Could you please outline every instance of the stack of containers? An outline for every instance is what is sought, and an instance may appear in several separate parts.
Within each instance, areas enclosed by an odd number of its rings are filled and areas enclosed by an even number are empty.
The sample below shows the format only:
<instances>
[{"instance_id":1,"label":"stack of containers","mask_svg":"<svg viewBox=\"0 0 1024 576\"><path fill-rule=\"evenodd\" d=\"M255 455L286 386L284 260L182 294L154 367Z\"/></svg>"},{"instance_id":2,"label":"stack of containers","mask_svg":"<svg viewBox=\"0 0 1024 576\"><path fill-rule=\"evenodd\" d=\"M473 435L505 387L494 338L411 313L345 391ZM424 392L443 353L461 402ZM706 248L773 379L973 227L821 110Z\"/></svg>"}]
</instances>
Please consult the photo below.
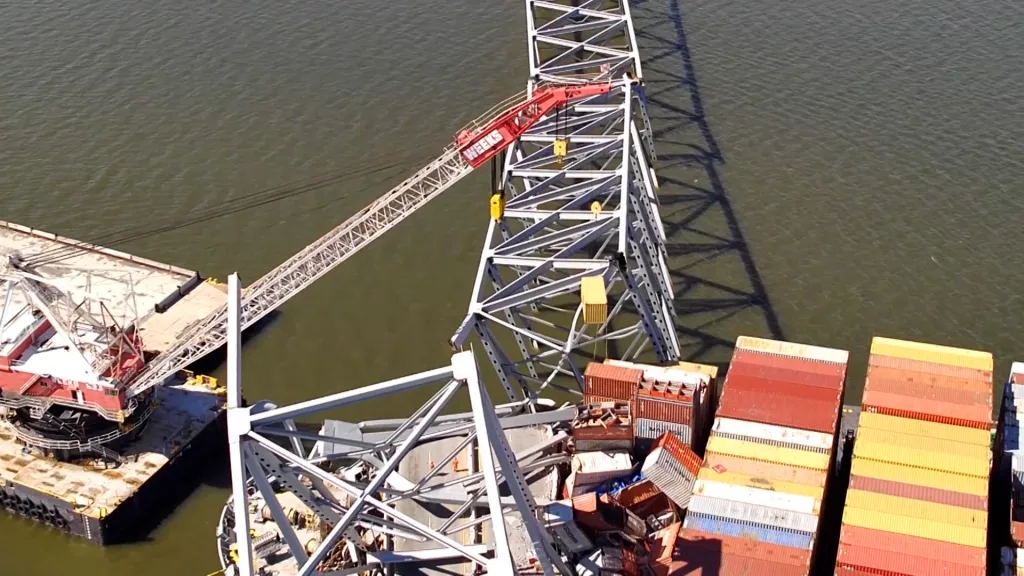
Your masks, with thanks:
<instances>
[{"instance_id":1,"label":"stack of containers","mask_svg":"<svg viewBox=\"0 0 1024 576\"><path fill-rule=\"evenodd\" d=\"M752 574L808 574L818 531L820 510L832 464L849 352L826 348L740 336L727 374L719 407L679 542L685 557L688 542L721 542L720 565L741 568Z\"/></svg>"},{"instance_id":2,"label":"stack of containers","mask_svg":"<svg viewBox=\"0 0 1024 576\"><path fill-rule=\"evenodd\" d=\"M648 448L652 442L669 431L693 449L702 446L705 424L710 417L712 407L709 399L714 395L713 383L717 373L717 367L682 362L677 365L662 367L608 359L604 365L628 369L640 370L641 375L631 398L634 435L642 448Z\"/></svg>"},{"instance_id":3,"label":"stack of containers","mask_svg":"<svg viewBox=\"0 0 1024 576\"><path fill-rule=\"evenodd\" d=\"M896 573L911 575L982 575L986 574L987 501L991 461L992 357L990 353L875 337L872 342L861 413L854 445L850 484L844 512L835 574Z\"/></svg>"},{"instance_id":4,"label":"stack of containers","mask_svg":"<svg viewBox=\"0 0 1024 576\"><path fill-rule=\"evenodd\" d=\"M1024 556L1020 551L1024 546L1024 456L1022 456L1022 445L1024 441L1020 429L1020 423L1024 409L1024 363L1014 362L1007 382L1004 387L999 429L1002 452L1001 456L1003 472L1008 472L1010 484L1010 546L1002 550L1003 576L1024 576Z\"/></svg>"}]
</instances>

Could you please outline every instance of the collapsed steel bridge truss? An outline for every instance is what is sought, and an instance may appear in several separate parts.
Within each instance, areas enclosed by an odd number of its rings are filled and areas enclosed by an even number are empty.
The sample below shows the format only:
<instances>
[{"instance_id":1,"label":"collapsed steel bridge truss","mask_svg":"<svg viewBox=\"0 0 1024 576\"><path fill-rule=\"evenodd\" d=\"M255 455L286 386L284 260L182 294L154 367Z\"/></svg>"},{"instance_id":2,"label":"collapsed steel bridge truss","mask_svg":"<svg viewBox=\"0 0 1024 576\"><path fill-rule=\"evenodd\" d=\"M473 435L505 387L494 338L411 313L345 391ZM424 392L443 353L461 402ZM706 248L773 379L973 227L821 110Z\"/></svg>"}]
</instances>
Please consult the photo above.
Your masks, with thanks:
<instances>
[{"instance_id":1,"label":"collapsed steel bridge truss","mask_svg":"<svg viewBox=\"0 0 1024 576\"><path fill-rule=\"evenodd\" d=\"M495 186L507 198L503 217L489 224L467 316L451 340L453 347L463 347L473 335L478 337L510 400L534 401L545 388L573 378L577 392L582 384L581 361L609 354L609 343L615 344L614 356L625 359L638 357L649 346L660 362L678 361L680 352L673 321L673 292L666 262L665 235L658 208L652 132L646 111L640 61L627 2L597 1L558 2L527 0L530 67L529 92L542 85L609 81L624 75L634 79L621 90L572 105L532 127L504 156L503 173ZM586 276L602 276L608 293L608 319L598 324L582 324L579 285ZM564 156L555 152L563 143L567 149Z\"/></svg>"},{"instance_id":2,"label":"collapsed steel bridge truss","mask_svg":"<svg viewBox=\"0 0 1024 576\"><path fill-rule=\"evenodd\" d=\"M249 407L242 407L240 376L240 338L239 283L236 275L229 277L228 368L228 427L232 489L233 528L237 544L237 563L225 568L247 576L253 574L253 540L250 534L250 499L266 503L300 575L319 573L322 563L342 543L359 548L347 566L331 568L331 572L376 573L397 562L471 561L490 574L514 574L515 568L507 521L525 529L536 564L544 574L570 573L547 531L538 523L538 506L527 485L524 475L564 462L565 455L544 456L547 449L565 440L564 432L519 454L512 453L503 430L506 426L483 388L472 351L455 353L449 366L284 407L262 402ZM441 387L434 397L393 430L385 441L374 443L298 431L293 420L327 410L431 385ZM295 495L331 529L315 550L308 551L293 530L268 477ZM445 437L460 437L462 441L422 478L413 483L398 474L399 463L419 444ZM400 510L399 503L411 500L443 503L459 507L444 527L434 529ZM328 472L323 465L328 459L321 448L306 452L302 440L349 446L329 456L371 470L367 482L357 483L338 471ZM358 528L436 544L436 548L414 551L368 550ZM471 444L478 446L479 470L456 480L438 481L434 475ZM463 390L468 393L473 413L459 416L440 416L447 404ZM484 544L478 534L483 524L489 524L492 542ZM547 420L572 419L566 410L550 412ZM468 545L460 536L466 530L476 534ZM488 508L489 514L477 518L476 508ZM502 413L514 413L516 406L502 406ZM500 494L503 484L511 497Z\"/></svg>"}]
</instances>

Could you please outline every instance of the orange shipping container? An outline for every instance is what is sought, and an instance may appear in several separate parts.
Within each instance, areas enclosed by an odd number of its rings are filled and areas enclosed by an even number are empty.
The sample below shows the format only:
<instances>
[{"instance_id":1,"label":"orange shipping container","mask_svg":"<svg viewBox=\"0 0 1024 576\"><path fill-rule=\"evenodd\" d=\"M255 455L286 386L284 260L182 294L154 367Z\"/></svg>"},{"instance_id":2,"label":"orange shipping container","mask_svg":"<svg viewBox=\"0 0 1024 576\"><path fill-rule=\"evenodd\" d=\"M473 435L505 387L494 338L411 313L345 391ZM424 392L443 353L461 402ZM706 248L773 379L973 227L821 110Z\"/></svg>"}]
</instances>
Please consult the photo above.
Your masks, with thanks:
<instances>
[{"instance_id":1,"label":"orange shipping container","mask_svg":"<svg viewBox=\"0 0 1024 576\"><path fill-rule=\"evenodd\" d=\"M811 551L782 545L759 542L754 540L723 535L693 529L685 528L678 535L677 548L703 548L711 550L717 550L724 554L736 555L793 566L806 567L810 564Z\"/></svg>"},{"instance_id":2,"label":"orange shipping container","mask_svg":"<svg viewBox=\"0 0 1024 576\"><path fill-rule=\"evenodd\" d=\"M643 375L642 370L592 362L587 366L584 376L584 394L628 401L633 399Z\"/></svg>"},{"instance_id":3,"label":"orange shipping container","mask_svg":"<svg viewBox=\"0 0 1024 576\"><path fill-rule=\"evenodd\" d=\"M869 373L865 385L865 391L893 394L922 398L935 401L974 406L984 406L990 413L992 406L992 396L991 389L986 392L979 392L966 387L957 389L906 381L905 379L879 376Z\"/></svg>"},{"instance_id":4,"label":"orange shipping container","mask_svg":"<svg viewBox=\"0 0 1024 576\"><path fill-rule=\"evenodd\" d=\"M729 367L730 372L735 367L751 368L756 367L764 369L781 369L822 376L821 380L814 380L824 386L827 381L833 383L828 387L839 387L846 373L846 364L819 362L787 356L769 354L748 350L737 349L732 356Z\"/></svg>"},{"instance_id":5,"label":"orange shipping container","mask_svg":"<svg viewBox=\"0 0 1024 576\"><path fill-rule=\"evenodd\" d=\"M844 525L841 532L840 542L853 546L891 552L903 553L932 560L983 568L986 564L986 549L935 540L852 526Z\"/></svg>"},{"instance_id":6,"label":"orange shipping container","mask_svg":"<svg viewBox=\"0 0 1024 576\"><path fill-rule=\"evenodd\" d=\"M871 354L869 358L869 368L880 367L959 378L982 381L992 382L992 371L950 366L929 362Z\"/></svg>"},{"instance_id":7,"label":"orange shipping container","mask_svg":"<svg viewBox=\"0 0 1024 576\"><path fill-rule=\"evenodd\" d=\"M869 382L872 378L881 379L890 379L902 381L915 385L924 386L932 386L952 390L962 390L990 396L992 392L990 380L982 378L969 378L892 368L881 366L868 366L867 375Z\"/></svg>"},{"instance_id":8,"label":"orange shipping container","mask_svg":"<svg viewBox=\"0 0 1024 576\"><path fill-rule=\"evenodd\" d=\"M706 457L704 466L712 471L731 472L760 477L775 481L791 482L813 487L825 487L827 472L823 470L816 470L751 459L728 455L709 452Z\"/></svg>"},{"instance_id":9,"label":"orange shipping container","mask_svg":"<svg viewBox=\"0 0 1024 576\"><path fill-rule=\"evenodd\" d=\"M927 414L942 418L955 418L975 422L984 423L987 427L991 419L991 410L983 406L970 406L903 395L865 390L861 405L882 407L914 413Z\"/></svg>"},{"instance_id":10,"label":"orange shipping container","mask_svg":"<svg viewBox=\"0 0 1024 576\"><path fill-rule=\"evenodd\" d=\"M984 567L972 567L954 563L937 561L903 552L886 551L869 548L864 548L840 543L836 564L856 568L865 568L880 574L899 574L911 576L986 576L986 571Z\"/></svg>"}]
</instances>

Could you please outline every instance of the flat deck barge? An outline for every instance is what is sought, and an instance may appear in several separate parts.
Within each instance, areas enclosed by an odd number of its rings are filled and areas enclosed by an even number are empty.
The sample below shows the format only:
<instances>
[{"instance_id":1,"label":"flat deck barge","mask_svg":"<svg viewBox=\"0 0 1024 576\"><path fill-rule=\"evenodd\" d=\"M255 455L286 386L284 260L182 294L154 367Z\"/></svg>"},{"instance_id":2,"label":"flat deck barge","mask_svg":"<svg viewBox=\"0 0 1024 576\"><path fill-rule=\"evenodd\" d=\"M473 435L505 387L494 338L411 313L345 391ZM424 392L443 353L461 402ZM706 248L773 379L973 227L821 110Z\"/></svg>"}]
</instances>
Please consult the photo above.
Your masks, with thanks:
<instances>
[{"instance_id":1,"label":"flat deck barge","mask_svg":"<svg viewBox=\"0 0 1024 576\"><path fill-rule=\"evenodd\" d=\"M10 513L52 526L63 531L103 545L112 544L124 540L149 511L158 508L181 490L192 485L190 473L211 454L224 449L225 421L224 397L220 392L205 385L184 383L165 387L161 390L145 429L137 439L121 451L122 463L117 465L96 461L61 462L29 449L17 440L10 425L0 428L0 506Z\"/></svg>"}]
</instances>

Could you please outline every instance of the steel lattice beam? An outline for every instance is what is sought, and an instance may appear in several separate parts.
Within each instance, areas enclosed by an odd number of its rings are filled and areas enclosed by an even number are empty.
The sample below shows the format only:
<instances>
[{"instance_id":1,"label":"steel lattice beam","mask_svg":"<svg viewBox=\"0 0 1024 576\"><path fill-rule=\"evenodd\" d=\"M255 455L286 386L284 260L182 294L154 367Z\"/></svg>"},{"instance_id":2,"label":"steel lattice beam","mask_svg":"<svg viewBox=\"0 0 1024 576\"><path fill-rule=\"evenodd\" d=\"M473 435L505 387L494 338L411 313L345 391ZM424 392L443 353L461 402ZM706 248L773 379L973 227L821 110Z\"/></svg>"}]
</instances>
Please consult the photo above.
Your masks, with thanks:
<instances>
[{"instance_id":1,"label":"steel lattice beam","mask_svg":"<svg viewBox=\"0 0 1024 576\"><path fill-rule=\"evenodd\" d=\"M453 347L463 347L476 334L510 399L535 401L539 392L565 375L582 384L581 362L613 341L625 343L617 356L634 359L649 345L661 363L679 359L679 346L673 323L673 295L664 246L665 237L655 191L657 184L651 164L654 155L633 28L627 2L561 2L526 0L531 74L528 90L540 84L608 81L626 75L625 87L608 95L575 103L532 127L505 155L501 180L495 184L508 197L503 219L489 224L467 316L450 341ZM609 318L599 326L582 326L578 294L582 277L602 275L609 294ZM568 155L558 159L553 151L556 140L568 141Z\"/></svg>"},{"instance_id":2,"label":"steel lattice beam","mask_svg":"<svg viewBox=\"0 0 1024 576\"><path fill-rule=\"evenodd\" d=\"M229 277L228 338L228 428L232 486L231 506L237 560L226 569L248 576L253 574L255 544L249 530L250 504L256 501L266 506L280 533L281 541L296 564L299 576L311 575L341 543L358 550L358 560L341 571L373 571L392 563L462 559L484 567L487 573L512 575L515 571L505 524L507 514L515 509L532 542L534 556L546 574L571 574L546 531L537 520L538 507L523 475L564 463L563 454L545 455L550 448L565 440L564 433L514 455L503 432L504 425L482 384L472 351L455 354L450 366L281 407L263 401L247 408L241 405L240 365L241 299L237 275ZM421 387L442 386L434 397L380 441L366 442L298 431L293 419ZM397 473L400 462L419 444L444 436L466 436L442 462L443 467L472 443L480 446L480 470L454 479L435 479L439 466L414 483ZM318 518L332 528L326 538L311 551L304 547L268 478L307 505ZM433 528L399 510L397 504L407 500L463 505L442 528ZM438 545L434 549L406 552L367 549L359 529ZM342 444L353 443L353 451L330 457L344 467L327 472L322 447L306 454L299 439ZM486 546L461 543L453 535L466 530L478 530L483 522L490 523L495 542ZM464 390L470 396L471 414L441 416L450 400ZM503 414L522 412L525 405L500 407ZM366 482L354 480L351 470L366 470ZM293 439L289 449L272 440L276 437ZM453 524L472 509L474 520ZM477 519L475 510L489 508L491 514ZM512 497L501 496L502 484ZM537 414L526 419L540 421Z\"/></svg>"}]
</instances>

